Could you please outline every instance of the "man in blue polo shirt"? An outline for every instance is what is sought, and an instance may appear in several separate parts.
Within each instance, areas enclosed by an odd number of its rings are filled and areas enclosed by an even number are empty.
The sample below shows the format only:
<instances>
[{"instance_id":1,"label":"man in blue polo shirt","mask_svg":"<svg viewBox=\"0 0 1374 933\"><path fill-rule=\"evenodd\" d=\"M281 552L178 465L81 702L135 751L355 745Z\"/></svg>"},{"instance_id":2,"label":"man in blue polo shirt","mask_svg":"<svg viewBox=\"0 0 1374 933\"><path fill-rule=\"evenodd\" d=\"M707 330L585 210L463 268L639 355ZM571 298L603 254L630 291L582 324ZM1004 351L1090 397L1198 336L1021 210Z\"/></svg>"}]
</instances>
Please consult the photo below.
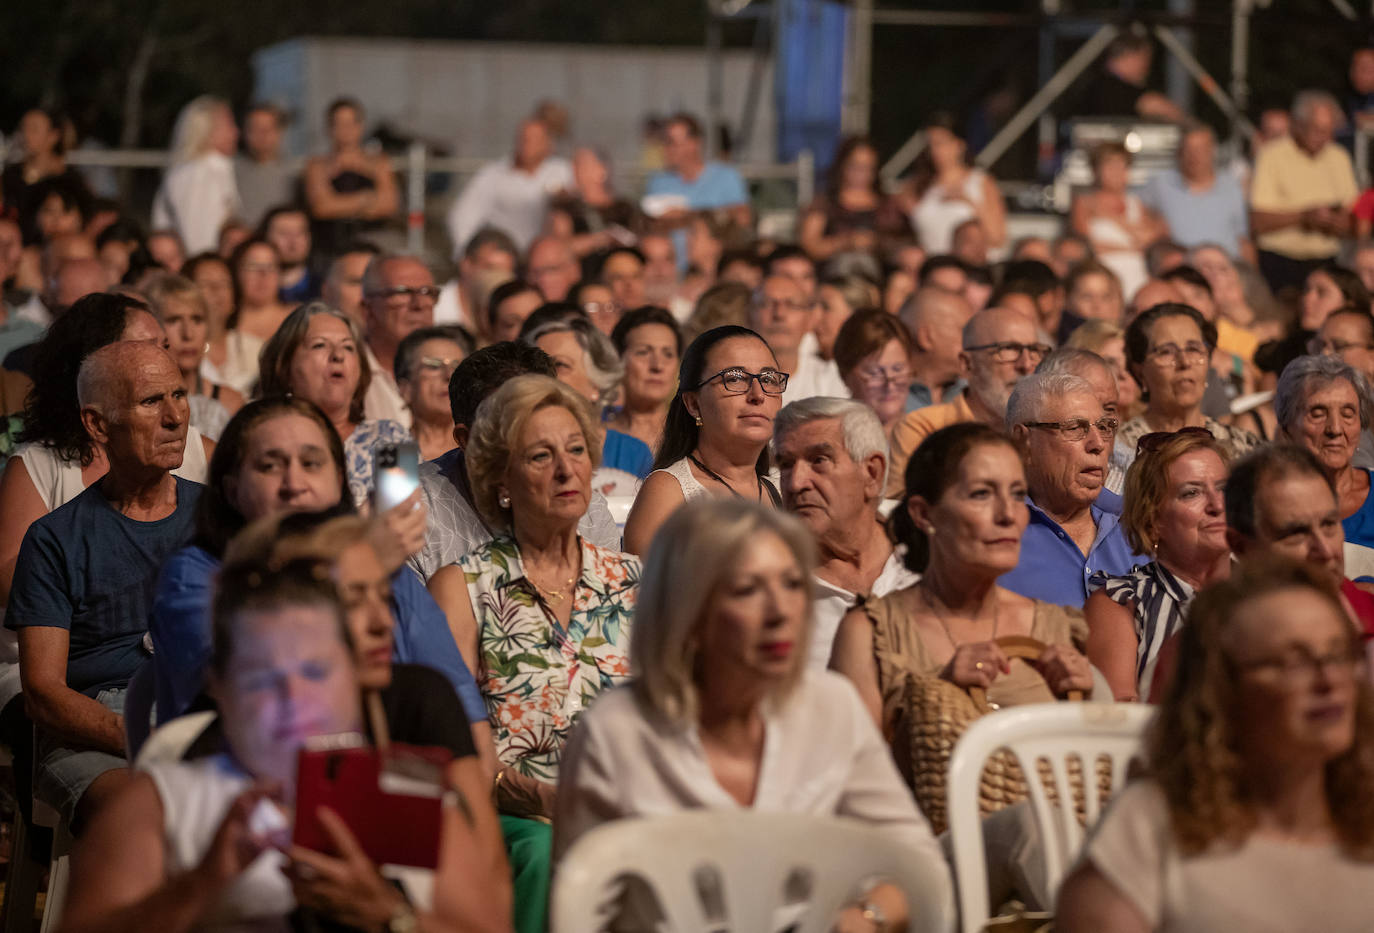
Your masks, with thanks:
<instances>
[{"instance_id":1,"label":"man in blue polo shirt","mask_svg":"<svg viewBox=\"0 0 1374 933\"><path fill-rule=\"evenodd\" d=\"M1254 248L1250 238L1248 210L1243 189L1237 180L1227 172L1216 172L1216 138L1209 126L1198 124L1188 126L1181 139L1177 153L1177 167L1160 172L1151 178L1142 194L1142 200L1160 214L1168 225L1172 240L1190 248L1209 243L1219 244L1231 257L1254 261Z\"/></svg>"},{"instance_id":2,"label":"man in blue polo shirt","mask_svg":"<svg viewBox=\"0 0 1374 933\"><path fill-rule=\"evenodd\" d=\"M748 191L738 170L726 164L705 159L702 145L704 129L692 114L680 113L670 118L663 128L664 159L668 169L651 176L646 187L646 196L675 196L685 200L685 205L674 206L654 219L656 232L672 232L680 270L685 269L687 261L687 229L701 212L713 212L724 216L742 228L749 228L752 220Z\"/></svg>"},{"instance_id":3,"label":"man in blue polo shirt","mask_svg":"<svg viewBox=\"0 0 1374 933\"><path fill-rule=\"evenodd\" d=\"M1119 525L1121 500L1103 486L1117 425L1115 415L1108 415L1091 382L1075 374L1038 372L1022 379L1013 391L1007 410L1007 428L1025 459L1030 519L1022 541L1019 566L999 579L1001 586L1030 598L1081 608L1088 596L1087 581L1094 572L1125 574L1137 562Z\"/></svg>"}]
</instances>

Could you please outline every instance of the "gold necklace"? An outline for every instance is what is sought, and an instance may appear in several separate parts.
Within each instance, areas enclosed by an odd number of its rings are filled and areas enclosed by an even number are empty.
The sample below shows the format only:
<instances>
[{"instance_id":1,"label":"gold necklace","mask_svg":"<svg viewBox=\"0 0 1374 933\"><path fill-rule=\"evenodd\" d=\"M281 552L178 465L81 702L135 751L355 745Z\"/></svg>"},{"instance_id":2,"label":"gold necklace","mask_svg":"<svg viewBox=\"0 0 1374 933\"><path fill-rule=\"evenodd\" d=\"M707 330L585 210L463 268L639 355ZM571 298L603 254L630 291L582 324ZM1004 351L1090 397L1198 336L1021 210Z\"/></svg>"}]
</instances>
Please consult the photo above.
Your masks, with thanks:
<instances>
[{"instance_id":1,"label":"gold necklace","mask_svg":"<svg viewBox=\"0 0 1374 933\"><path fill-rule=\"evenodd\" d=\"M561 603L569 596L568 591L577 580L577 576L571 577L564 582L563 588L555 589L547 589L539 585L532 577L527 574L526 578L536 590L540 594L551 604Z\"/></svg>"},{"instance_id":2,"label":"gold necklace","mask_svg":"<svg viewBox=\"0 0 1374 933\"><path fill-rule=\"evenodd\" d=\"M950 643L953 650L957 652L959 645L953 636L950 628L942 612L937 608L935 597L931 594L927 585L922 581L920 588L922 597L940 625ZM995 641L1000 620L1000 601L996 600L994 590L994 607L992 633L988 640Z\"/></svg>"}]
</instances>

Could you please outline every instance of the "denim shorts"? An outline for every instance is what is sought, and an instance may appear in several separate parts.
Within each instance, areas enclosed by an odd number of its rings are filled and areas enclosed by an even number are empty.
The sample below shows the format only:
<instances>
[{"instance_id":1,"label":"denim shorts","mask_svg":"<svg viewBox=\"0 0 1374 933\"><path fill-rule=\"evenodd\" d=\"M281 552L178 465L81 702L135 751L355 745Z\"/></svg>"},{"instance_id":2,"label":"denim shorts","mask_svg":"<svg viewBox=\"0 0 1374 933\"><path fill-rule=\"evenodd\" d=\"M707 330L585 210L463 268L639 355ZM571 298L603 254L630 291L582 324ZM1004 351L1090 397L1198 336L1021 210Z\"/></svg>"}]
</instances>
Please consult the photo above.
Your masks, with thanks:
<instances>
[{"instance_id":1,"label":"denim shorts","mask_svg":"<svg viewBox=\"0 0 1374 933\"><path fill-rule=\"evenodd\" d=\"M69 824L72 819L77 805L87 789L102 773L127 766L127 759L103 751L62 747L62 739L50 736L38 729L34 793L41 800L56 808ZM122 715L126 690L120 687L100 691L95 699L108 709Z\"/></svg>"}]
</instances>

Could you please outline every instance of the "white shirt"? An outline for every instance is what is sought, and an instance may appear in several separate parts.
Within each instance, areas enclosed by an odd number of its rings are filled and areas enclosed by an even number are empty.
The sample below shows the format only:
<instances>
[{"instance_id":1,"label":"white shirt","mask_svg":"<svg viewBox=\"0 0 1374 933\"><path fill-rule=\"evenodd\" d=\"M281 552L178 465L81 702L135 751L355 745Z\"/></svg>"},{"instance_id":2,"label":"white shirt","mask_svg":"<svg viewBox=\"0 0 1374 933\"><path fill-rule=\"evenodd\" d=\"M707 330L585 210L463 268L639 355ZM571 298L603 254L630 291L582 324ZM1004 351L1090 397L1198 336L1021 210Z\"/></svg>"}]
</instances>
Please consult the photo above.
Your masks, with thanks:
<instances>
[{"instance_id":1,"label":"white shirt","mask_svg":"<svg viewBox=\"0 0 1374 933\"><path fill-rule=\"evenodd\" d=\"M412 423L412 415L390 371L383 367L370 347L364 342L363 351L371 372L369 386L364 396L364 420L389 420L397 422L409 430Z\"/></svg>"},{"instance_id":2,"label":"white shirt","mask_svg":"<svg viewBox=\"0 0 1374 933\"><path fill-rule=\"evenodd\" d=\"M763 710L765 734L754 799L749 808L765 812L847 817L872 826L908 846L913 858L925 859L948 879L948 871L938 844L897 771L889 750L850 682L834 672L806 672L791 694L777 702L765 702ZM680 729L646 717L630 686L604 691L585 714L564 749L557 797L553 850L555 863L582 834L614 819L667 815L687 809L745 810L716 780L694 723ZM947 881L940 889L923 892L926 897L943 900L952 912L952 885Z\"/></svg>"},{"instance_id":3,"label":"white shirt","mask_svg":"<svg viewBox=\"0 0 1374 933\"><path fill-rule=\"evenodd\" d=\"M217 249L220 231L226 221L243 213L233 163L227 155L213 151L173 167L167 173L153 204L152 220L154 230L172 228L178 232L188 256Z\"/></svg>"},{"instance_id":4,"label":"white shirt","mask_svg":"<svg viewBox=\"0 0 1374 933\"><path fill-rule=\"evenodd\" d=\"M456 260L470 240L482 226L493 226L509 234L523 253L542 230L550 197L560 191L571 189L574 183L570 164L562 157L550 157L542 162L532 174L516 168L509 158L488 163L473 177L449 211L447 223Z\"/></svg>"},{"instance_id":5,"label":"white shirt","mask_svg":"<svg viewBox=\"0 0 1374 933\"><path fill-rule=\"evenodd\" d=\"M814 334L808 333L801 342L796 370L790 376L787 390L783 394L783 404L815 397L832 397L846 399L851 398L851 393L844 383L833 360L824 360L819 354L819 343Z\"/></svg>"},{"instance_id":6,"label":"white shirt","mask_svg":"<svg viewBox=\"0 0 1374 933\"><path fill-rule=\"evenodd\" d=\"M818 671L828 667L834 639L843 616L858 603L858 594L843 589L813 574L815 597L813 605L813 621L808 661L808 666ZM869 596L881 597L916 584L922 576L907 569L899 550L894 550L874 582Z\"/></svg>"},{"instance_id":7,"label":"white shirt","mask_svg":"<svg viewBox=\"0 0 1374 933\"><path fill-rule=\"evenodd\" d=\"M434 306L434 325L453 324L460 324L473 333L479 332L474 319L473 309L467 307L465 297L458 279L454 278L444 283Z\"/></svg>"}]
</instances>

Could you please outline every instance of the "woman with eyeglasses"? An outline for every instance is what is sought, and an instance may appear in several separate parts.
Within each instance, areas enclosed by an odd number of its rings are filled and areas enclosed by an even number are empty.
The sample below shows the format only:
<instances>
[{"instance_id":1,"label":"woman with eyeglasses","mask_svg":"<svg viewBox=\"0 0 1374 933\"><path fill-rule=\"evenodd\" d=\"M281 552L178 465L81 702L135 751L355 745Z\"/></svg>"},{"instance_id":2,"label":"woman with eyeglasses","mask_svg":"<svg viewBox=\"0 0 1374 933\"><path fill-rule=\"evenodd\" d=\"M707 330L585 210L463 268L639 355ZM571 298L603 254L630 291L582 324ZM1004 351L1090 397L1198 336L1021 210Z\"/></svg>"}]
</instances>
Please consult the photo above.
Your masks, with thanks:
<instances>
[{"instance_id":1,"label":"woman with eyeglasses","mask_svg":"<svg viewBox=\"0 0 1374 933\"><path fill-rule=\"evenodd\" d=\"M460 325L439 325L416 330L403 339L397 347L394 363L397 387L412 416L411 432L420 450L421 460L426 461L436 459L454 447L452 408L449 395L449 381L454 371L472 350L472 339Z\"/></svg>"},{"instance_id":2,"label":"woman with eyeglasses","mask_svg":"<svg viewBox=\"0 0 1374 933\"><path fill-rule=\"evenodd\" d=\"M1351 366L1332 356L1301 356L1289 364L1281 374L1275 393L1274 407L1283 437L1307 449L1317 458L1337 495L1346 544L1347 576L1354 579L1374 572L1374 496L1370 495L1372 470L1354 465L1362 434L1370 425L1374 412L1374 396L1367 380Z\"/></svg>"},{"instance_id":3,"label":"woman with eyeglasses","mask_svg":"<svg viewBox=\"0 0 1374 933\"><path fill-rule=\"evenodd\" d=\"M1118 795L1088 841L1079 864L1061 886L1054 928L1069 933L1197 933L1220 930L1319 930L1353 933L1370 929L1367 891L1374 882L1374 703L1359 646L1330 575L1321 568L1282 560L1247 564L1199 596L1182 633L1178 669L1146 739L1146 774Z\"/></svg>"},{"instance_id":4,"label":"woman with eyeglasses","mask_svg":"<svg viewBox=\"0 0 1374 933\"><path fill-rule=\"evenodd\" d=\"M769 474L771 466L769 450L774 422L790 375L781 371L768 343L753 330L731 324L706 331L690 344L682 358L677 392L670 405L662 441L651 473L637 496L625 526L625 549L632 554L644 554L660 525L683 503L707 496L732 497L779 506L780 496Z\"/></svg>"},{"instance_id":5,"label":"woman with eyeglasses","mask_svg":"<svg viewBox=\"0 0 1374 933\"><path fill-rule=\"evenodd\" d=\"M279 300L280 276L280 260L276 248L265 239L255 237L247 240L234 250L230 263L234 275L235 309L226 323L228 330L238 331L265 342L271 339L292 309Z\"/></svg>"},{"instance_id":6,"label":"woman with eyeglasses","mask_svg":"<svg viewBox=\"0 0 1374 933\"><path fill-rule=\"evenodd\" d=\"M854 399L868 405L877 415L889 440L893 429L903 416L913 378L910 360L915 348L909 332L898 318L880 309L869 308L856 311L841 327L834 343L834 359L841 377Z\"/></svg>"},{"instance_id":7,"label":"woman with eyeglasses","mask_svg":"<svg viewBox=\"0 0 1374 933\"><path fill-rule=\"evenodd\" d=\"M1149 433L1137 440L1139 451L1127 474L1121 522L1133 553L1151 555L1153 560L1121 576L1095 574L1088 584L1093 591L1084 607L1089 629L1086 654L1105 677L1118 701L1136 701L1148 695L1161 646L1183 626L1186 611L1195 593L1210 583L1228 576L1231 560L1223 493L1227 475L1228 452L1205 428L1193 426L1170 432Z\"/></svg>"},{"instance_id":8,"label":"woman with eyeglasses","mask_svg":"<svg viewBox=\"0 0 1374 933\"><path fill-rule=\"evenodd\" d=\"M1224 424L1202 413L1202 402L1208 376L1208 365L1216 345L1216 327L1199 312L1186 304L1168 302L1153 306L1135 317L1126 330L1125 343L1128 367L1141 388L1145 411L1121 425L1111 459L1114 474L1123 475L1134 460L1138 441L1146 434L1177 431L1186 427L1204 428L1216 441L1228 460L1236 459L1260 443L1258 437L1250 431Z\"/></svg>"}]
</instances>

